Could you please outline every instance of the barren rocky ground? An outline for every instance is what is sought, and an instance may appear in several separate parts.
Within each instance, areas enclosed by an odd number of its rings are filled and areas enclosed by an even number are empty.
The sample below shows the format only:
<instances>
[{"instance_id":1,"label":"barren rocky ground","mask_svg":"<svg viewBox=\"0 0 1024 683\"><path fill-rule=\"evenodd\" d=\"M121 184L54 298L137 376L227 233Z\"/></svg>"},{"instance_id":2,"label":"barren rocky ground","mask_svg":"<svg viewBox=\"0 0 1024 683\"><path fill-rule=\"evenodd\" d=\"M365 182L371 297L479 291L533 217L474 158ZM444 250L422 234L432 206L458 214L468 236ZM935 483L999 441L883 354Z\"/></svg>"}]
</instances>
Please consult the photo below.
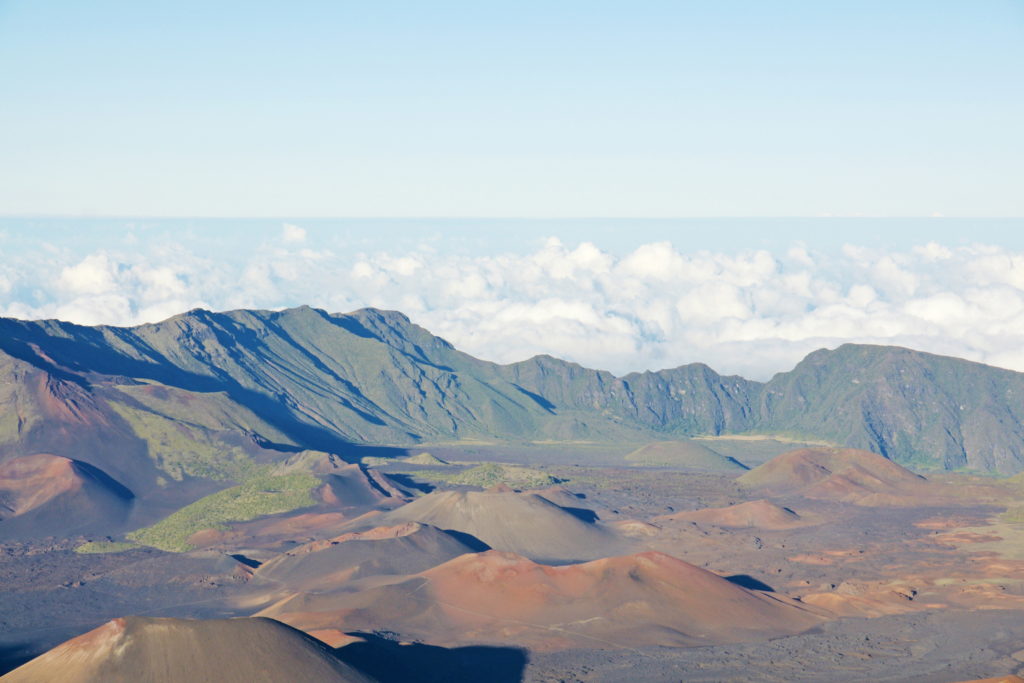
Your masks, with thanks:
<instances>
[{"instance_id":1,"label":"barren rocky ground","mask_svg":"<svg viewBox=\"0 0 1024 683\"><path fill-rule=\"evenodd\" d=\"M473 677L488 669L497 680L553 681L818 681L955 681L1009 674L1024 670L1024 532L1001 516L1008 496L995 482L949 474L936 477L924 498L886 505L860 504L793 494L775 497L751 510L785 511L786 529L745 516L744 526L729 526L731 506L763 497L736 482L736 473L695 472L683 468L627 466L614 448L593 453L588 464L569 464L566 451L526 448L447 447L430 451L450 462L509 462L554 476L572 494L573 508L619 534L633 552L659 551L720 575L738 586L798 600L831 616L805 633L752 642L683 647L653 647L608 641L599 650L533 641L527 648L468 641L439 648L419 631L411 644L402 618L382 619L379 627L336 644L339 657L372 668L381 680L403 680L420 660L439 662L434 673ZM289 540L246 557L243 542L229 534L235 545L178 553L142 548L117 553L79 554L72 549L86 539L8 542L0 552L0 653L5 671L68 638L122 615L209 617L250 615L266 587L251 570L272 555L299 546ZM424 490L474 490L430 478L441 467L412 467L393 462L378 470ZM701 521L690 521L685 513L702 509ZM750 466L766 458L762 450L750 457Z\"/></svg>"}]
</instances>

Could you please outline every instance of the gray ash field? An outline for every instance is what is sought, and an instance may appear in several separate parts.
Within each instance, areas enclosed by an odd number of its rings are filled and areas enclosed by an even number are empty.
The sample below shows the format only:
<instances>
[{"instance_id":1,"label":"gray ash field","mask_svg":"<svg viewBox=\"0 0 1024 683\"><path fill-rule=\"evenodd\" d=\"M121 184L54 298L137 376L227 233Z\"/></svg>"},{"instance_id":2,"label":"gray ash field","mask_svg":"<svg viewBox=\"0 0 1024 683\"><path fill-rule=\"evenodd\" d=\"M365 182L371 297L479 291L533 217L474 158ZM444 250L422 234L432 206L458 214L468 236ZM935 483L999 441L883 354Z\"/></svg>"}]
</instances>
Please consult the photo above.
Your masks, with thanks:
<instances>
[{"instance_id":1,"label":"gray ash field","mask_svg":"<svg viewBox=\"0 0 1024 683\"><path fill-rule=\"evenodd\" d=\"M913 476L903 499L879 498L879 491L849 486L804 489L766 501L757 489L736 480L747 470L712 472L678 467L626 464L632 448L534 444L526 446L440 446L424 449L448 465L416 465L397 459L375 461L375 472L401 483L412 501L449 490L473 493L481 487L447 481L484 463L504 463L512 473L539 472L560 484L537 492L543 514L569 510L574 543L590 543L589 555L663 552L760 594L795 600L818 615L810 630L718 644L673 648L602 635L599 649L547 632L510 634L506 649L493 652L489 627L448 621L442 638L398 612L378 611L357 629L319 627L290 614L287 601L267 614L302 628L335 648L335 654L373 668L379 653L392 648L395 665L374 671L378 680L408 680L417 657L449 652L448 672L473 671L492 655L509 666L495 675L523 681L883 681L957 681L1011 674L1024 669L1024 617L1024 543L1001 515L1015 492L1001 481L946 473L918 488ZM73 551L85 538L45 542L11 541L4 545L0 566L3 579L0 647L5 671L75 635L127 614L205 618L252 615L305 586L330 593L378 596L371 604L393 599L379 592L397 570L424 577L430 595L443 596L452 557L479 549L460 534L459 509L479 520L480 505L519 500L506 486L464 510L439 500L447 533L417 524L416 505L390 503L378 513L269 538L249 522L244 536L223 532L212 546L181 553L141 547L113 553L82 554ZM393 554L428 531L430 551L450 546L456 550L407 565ZM742 441L728 443L734 458L748 466L794 444L748 442L752 452L744 463ZM501 600L476 606L501 623L518 619ZM265 525L302 518L288 513L265 518ZM768 515L781 510L787 528L774 528ZM551 536L540 546L542 554L560 542ZM305 567L289 584L288 566ZM361 543L348 554L345 543Z\"/></svg>"},{"instance_id":2,"label":"gray ash field","mask_svg":"<svg viewBox=\"0 0 1024 683\"><path fill-rule=\"evenodd\" d=\"M883 681L906 683L942 683L1001 677L1022 668L1024 627L1021 611L999 610L981 613L968 610L935 610L917 614L835 621L809 633L758 643L678 649L668 648L608 651L572 651L533 654L524 680L534 683L614 683L622 681L690 681L701 683L763 681L772 683L838 681Z\"/></svg>"}]
</instances>

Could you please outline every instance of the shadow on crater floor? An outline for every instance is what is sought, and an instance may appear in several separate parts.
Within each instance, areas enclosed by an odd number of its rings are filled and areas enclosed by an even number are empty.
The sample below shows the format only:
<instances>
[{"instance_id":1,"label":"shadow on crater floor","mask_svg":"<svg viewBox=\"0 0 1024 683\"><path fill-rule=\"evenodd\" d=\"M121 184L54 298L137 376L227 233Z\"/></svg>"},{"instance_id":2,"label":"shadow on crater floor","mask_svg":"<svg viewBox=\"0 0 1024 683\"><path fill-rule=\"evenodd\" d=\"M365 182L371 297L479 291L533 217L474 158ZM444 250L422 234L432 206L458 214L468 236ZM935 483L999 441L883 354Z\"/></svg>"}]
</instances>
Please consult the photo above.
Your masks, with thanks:
<instances>
[{"instance_id":1,"label":"shadow on crater floor","mask_svg":"<svg viewBox=\"0 0 1024 683\"><path fill-rule=\"evenodd\" d=\"M384 683L412 682L431 683L450 683L456 681L487 681L491 683L518 683L522 681L528 658L525 650L509 647L471 646L451 649L415 643L402 645L395 641L372 634L353 633L367 642L351 644L334 651L339 658L352 666Z\"/></svg>"},{"instance_id":2,"label":"shadow on crater floor","mask_svg":"<svg viewBox=\"0 0 1024 683\"><path fill-rule=\"evenodd\" d=\"M728 576L724 578L734 584L747 589L769 592L774 592L774 589L769 585L751 576L744 574L738 574L736 575Z\"/></svg>"}]
</instances>

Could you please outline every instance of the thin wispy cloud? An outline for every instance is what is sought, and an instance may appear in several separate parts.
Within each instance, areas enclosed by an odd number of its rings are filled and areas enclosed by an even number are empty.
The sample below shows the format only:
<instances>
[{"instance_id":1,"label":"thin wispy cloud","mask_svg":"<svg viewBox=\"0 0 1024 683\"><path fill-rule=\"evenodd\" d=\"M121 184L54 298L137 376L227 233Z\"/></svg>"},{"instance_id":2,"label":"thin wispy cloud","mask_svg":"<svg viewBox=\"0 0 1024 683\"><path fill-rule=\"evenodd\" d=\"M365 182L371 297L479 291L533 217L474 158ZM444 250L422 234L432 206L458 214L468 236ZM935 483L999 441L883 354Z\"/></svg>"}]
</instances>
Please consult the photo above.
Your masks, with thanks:
<instances>
[{"instance_id":1,"label":"thin wispy cloud","mask_svg":"<svg viewBox=\"0 0 1024 683\"><path fill-rule=\"evenodd\" d=\"M475 356L506 363L545 353L620 373L703 361L720 371L762 379L789 368L809 351L850 341L900 345L969 358L1024 371L1024 253L993 245L953 246L931 242L898 252L850 244L828 255L796 242L775 250L689 251L667 241L650 242L618 256L592 242L564 243L556 237L528 252L479 255L438 251L430 242L403 249L364 252L313 247L302 227L284 224L278 237L262 242L242 260L214 258L182 243L149 241L134 234L115 247L91 250L84 255L42 246L29 253L6 254L0 274L0 313L21 318L58 318L84 324L130 325L157 321L189 309L277 308L308 304L338 313L366 306L402 310L416 322Z\"/></svg>"}]
</instances>

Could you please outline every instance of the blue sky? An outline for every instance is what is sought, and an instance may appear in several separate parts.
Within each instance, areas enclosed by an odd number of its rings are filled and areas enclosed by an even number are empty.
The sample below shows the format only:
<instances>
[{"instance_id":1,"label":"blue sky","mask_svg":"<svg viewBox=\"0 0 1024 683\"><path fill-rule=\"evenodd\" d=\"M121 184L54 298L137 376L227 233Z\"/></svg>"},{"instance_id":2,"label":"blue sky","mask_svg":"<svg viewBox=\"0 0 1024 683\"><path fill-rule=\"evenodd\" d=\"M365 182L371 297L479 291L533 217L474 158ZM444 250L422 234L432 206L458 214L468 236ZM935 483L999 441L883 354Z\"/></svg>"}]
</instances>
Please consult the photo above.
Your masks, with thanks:
<instances>
[{"instance_id":1,"label":"blue sky","mask_svg":"<svg viewBox=\"0 0 1024 683\"><path fill-rule=\"evenodd\" d=\"M369 306L397 309L476 356L506 362L545 352L619 373L699 362L763 380L815 349L851 341L898 344L1024 370L1024 3L1019 0L773 1L348 2L0 0L0 315L126 325L159 320L196 306L215 309L312 305L338 312Z\"/></svg>"},{"instance_id":2,"label":"blue sky","mask_svg":"<svg viewBox=\"0 0 1024 683\"><path fill-rule=\"evenodd\" d=\"M0 0L0 214L179 216L843 216L1023 216L1024 207L1024 3L1013 0L865 2L377 2L95 2Z\"/></svg>"}]
</instances>

